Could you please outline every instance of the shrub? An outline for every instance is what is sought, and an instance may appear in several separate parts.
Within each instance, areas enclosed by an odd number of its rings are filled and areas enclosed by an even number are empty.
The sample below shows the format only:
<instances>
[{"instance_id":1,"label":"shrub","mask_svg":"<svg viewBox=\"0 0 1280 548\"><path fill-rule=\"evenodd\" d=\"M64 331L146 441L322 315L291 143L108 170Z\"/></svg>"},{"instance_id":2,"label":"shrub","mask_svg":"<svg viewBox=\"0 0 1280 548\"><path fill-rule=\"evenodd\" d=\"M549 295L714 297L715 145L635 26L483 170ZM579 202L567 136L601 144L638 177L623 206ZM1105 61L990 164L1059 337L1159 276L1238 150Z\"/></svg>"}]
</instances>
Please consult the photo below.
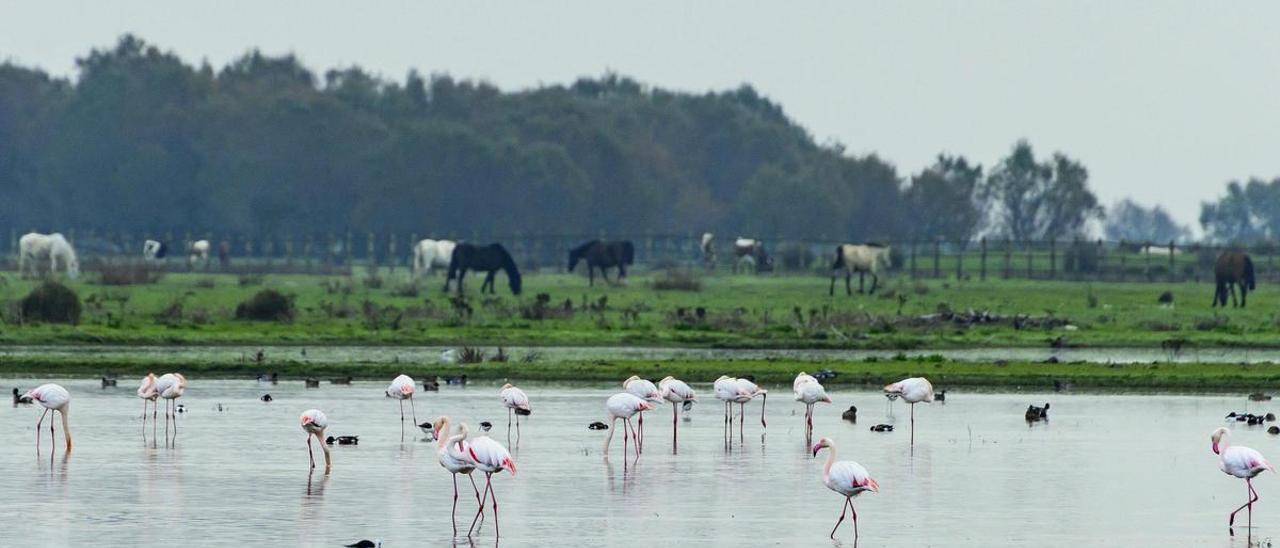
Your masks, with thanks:
<instances>
[{"instance_id":1,"label":"shrub","mask_svg":"<svg viewBox=\"0 0 1280 548\"><path fill-rule=\"evenodd\" d=\"M701 285L700 281L689 268L672 268L665 271L662 277L651 282L651 286L656 290L701 291Z\"/></svg>"},{"instance_id":2,"label":"shrub","mask_svg":"<svg viewBox=\"0 0 1280 548\"><path fill-rule=\"evenodd\" d=\"M479 348L464 346L458 353L458 362L465 364L473 364L483 362L485 358L485 351Z\"/></svg>"},{"instance_id":3,"label":"shrub","mask_svg":"<svg viewBox=\"0 0 1280 548\"><path fill-rule=\"evenodd\" d=\"M242 320L261 321L292 322L296 313L292 297L283 294L273 289L264 289L259 291L247 300L240 303L235 309L235 317Z\"/></svg>"},{"instance_id":4,"label":"shrub","mask_svg":"<svg viewBox=\"0 0 1280 548\"><path fill-rule=\"evenodd\" d=\"M98 268L99 280L100 285L121 285L152 284L157 282L161 277L160 273L155 271L148 265L144 263L104 263Z\"/></svg>"},{"instance_id":5,"label":"shrub","mask_svg":"<svg viewBox=\"0 0 1280 548\"><path fill-rule=\"evenodd\" d=\"M34 321L39 322L75 324L79 322L82 310L82 305L76 293L68 287L55 281L49 280L34 288L21 301L21 317L24 322Z\"/></svg>"}]
</instances>

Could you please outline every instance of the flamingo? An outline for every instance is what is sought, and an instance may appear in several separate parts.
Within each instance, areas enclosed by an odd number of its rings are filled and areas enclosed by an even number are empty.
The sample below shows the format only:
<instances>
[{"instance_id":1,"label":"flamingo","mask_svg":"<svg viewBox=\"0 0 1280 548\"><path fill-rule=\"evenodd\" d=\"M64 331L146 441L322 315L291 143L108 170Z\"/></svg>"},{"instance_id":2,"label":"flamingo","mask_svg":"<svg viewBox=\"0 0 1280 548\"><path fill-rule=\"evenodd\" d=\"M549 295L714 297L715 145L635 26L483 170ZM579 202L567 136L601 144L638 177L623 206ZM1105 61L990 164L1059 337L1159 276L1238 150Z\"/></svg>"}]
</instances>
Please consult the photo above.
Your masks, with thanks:
<instances>
[{"instance_id":1,"label":"flamingo","mask_svg":"<svg viewBox=\"0 0 1280 548\"><path fill-rule=\"evenodd\" d=\"M626 429L630 427L630 419L638 412L652 409L653 405L648 401L628 392L622 392L609 397L606 402L607 418L610 427L608 435L604 443L604 454L607 459L609 447L616 427L616 421L620 419L624 420L624 462L626 454L626 440L628 433ZM636 455L638 456L640 452L633 427L630 433L636 443Z\"/></svg>"},{"instance_id":2,"label":"flamingo","mask_svg":"<svg viewBox=\"0 0 1280 548\"><path fill-rule=\"evenodd\" d=\"M456 478L458 474L465 474L471 481L477 502L481 504L480 495L472 474L477 466L470 456L470 445L466 440L468 433L468 429L465 423L459 423L456 428L457 434L448 435L450 417L441 415L434 423L434 428L437 433L438 449L438 457L440 465L450 472L453 478L454 491L453 496L453 509L451 515L454 533L456 536L456 512L458 493Z\"/></svg>"},{"instance_id":3,"label":"flamingo","mask_svg":"<svg viewBox=\"0 0 1280 548\"><path fill-rule=\"evenodd\" d=\"M676 452L678 439L678 406L687 402L696 401L696 392L684 382L676 379L671 376L667 376L659 382L660 392L661 397L672 404L673 412L673 454Z\"/></svg>"},{"instance_id":4,"label":"flamingo","mask_svg":"<svg viewBox=\"0 0 1280 548\"><path fill-rule=\"evenodd\" d=\"M857 516L852 502L853 498L867 491L879 492L879 485L868 473L863 466L853 461L835 461L835 447L831 439L823 437L813 446L812 451L815 458L820 450L824 448L829 449L828 456L823 469L823 481L827 488L844 496L846 501L842 507L842 513L831 533L830 538L834 539L834 534L846 516L846 510L852 510L852 520L854 532L854 546L858 541Z\"/></svg>"},{"instance_id":5,"label":"flamingo","mask_svg":"<svg viewBox=\"0 0 1280 548\"><path fill-rule=\"evenodd\" d=\"M508 409L509 420L508 425L508 443L512 419L512 411L516 412L515 422L517 433L517 440L519 437L519 415L524 414L526 415L531 413L531 409L529 399L525 392L509 383L503 385L500 391L500 397L504 406Z\"/></svg>"},{"instance_id":6,"label":"flamingo","mask_svg":"<svg viewBox=\"0 0 1280 548\"><path fill-rule=\"evenodd\" d=\"M633 375L623 382L623 386L625 391L648 401L655 403L659 403L664 399L658 388L652 382ZM638 427L636 434L637 440L637 446L641 451L644 437L643 420L643 412L639 412Z\"/></svg>"},{"instance_id":7,"label":"flamingo","mask_svg":"<svg viewBox=\"0 0 1280 548\"><path fill-rule=\"evenodd\" d=\"M793 382L793 391L798 394L801 386L810 382L818 382L815 377L802 371L797 376Z\"/></svg>"},{"instance_id":8,"label":"flamingo","mask_svg":"<svg viewBox=\"0 0 1280 548\"><path fill-rule=\"evenodd\" d=\"M176 373L171 373L160 376L157 380L155 387L159 397L166 400L166 439L168 443L168 426L170 421L173 421L174 427L174 439L176 440L177 433L176 422L176 413L170 409L174 406L175 400L183 395L186 387L186 380L183 375Z\"/></svg>"},{"instance_id":9,"label":"flamingo","mask_svg":"<svg viewBox=\"0 0 1280 548\"><path fill-rule=\"evenodd\" d=\"M157 378L153 373L149 373L146 377L143 378L137 391L137 396L144 400L144 408L142 416L143 422L143 431L145 439L145 413L148 401L152 402L153 414L153 435L154 437L155 422L158 411L155 404L160 392L156 389Z\"/></svg>"},{"instance_id":10,"label":"flamingo","mask_svg":"<svg viewBox=\"0 0 1280 548\"><path fill-rule=\"evenodd\" d=\"M37 438L37 451L39 451L39 434L43 419L52 412L60 413L64 428L64 437L66 445L66 453L70 452L72 448L72 437L69 431L67 412L69 407L70 395L65 388L57 384L49 383L37 387L25 393L23 397L38 403L46 409L36 424ZM50 417L51 446L56 439L52 417Z\"/></svg>"},{"instance_id":11,"label":"flamingo","mask_svg":"<svg viewBox=\"0 0 1280 548\"><path fill-rule=\"evenodd\" d=\"M324 440L324 432L328 425L327 416L318 409L309 409L300 415L300 426L308 434L307 441L310 464L310 469L314 470L315 466L312 445L312 438L314 437L323 451L325 460L325 475L329 474L331 470L331 461L330 450Z\"/></svg>"},{"instance_id":12,"label":"flamingo","mask_svg":"<svg viewBox=\"0 0 1280 548\"><path fill-rule=\"evenodd\" d=\"M404 438L404 424L403 403L406 399L410 401L413 420L413 424L418 424L416 420L416 411L414 408L412 399L416 389L415 382L411 377L401 374L395 378L385 391L386 397L399 400L400 406L402 442Z\"/></svg>"},{"instance_id":13,"label":"flamingo","mask_svg":"<svg viewBox=\"0 0 1280 548\"><path fill-rule=\"evenodd\" d=\"M792 385L795 391L795 400L805 403L806 439L811 438L813 426L812 420L814 405L819 402L831 403L831 399L826 393L824 388L816 379L803 373L797 376L796 384ZM807 377L812 380L801 382L802 377Z\"/></svg>"},{"instance_id":14,"label":"flamingo","mask_svg":"<svg viewBox=\"0 0 1280 548\"><path fill-rule=\"evenodd\" d=\"M895 395L911 405L911 447L914 448L914 405L921 402L930 403L934 400L933 386L925 377L915 377L902 380L884 387L885 396L892 400Z\"/></svg>"},{"instance_id":15,"label":"flamingo","mask_svg":"<svg viewBox=\"0 0 1280 548\"><path fill-rule=\"evenodd\" d=\"M1229 534L1234 535L1233 525L1236 514L1241 510L1248 509L1248 526L1251 531L1251 520L1252 504L1258 500L1258 496L1251 483L1252 479L1266 470L1276 471L1260 452L1251 448L1240 446L1230 446L1229 442L1230 430L1224 427L1219 427L1212 434L1212 451L1219 456L1219 469L1226 474L1245 480L1248 492L1246 503L1229 514Z\"/></svg>"},{"instance_id":16,"label":"flamingo","mask_svg":"<svg viewBox=\"0 0 1280 548\"><path fill-rule=\"evenodd\" d=\"M737 391L737 396L733 401L740 405L740 415L739 419L740 435L740 442L743 436L742 430L745 420L745 404L758 396L762 396L762 407L761 418L762 428L767 428L767 424L765 420L765 405L767 402L767 390L759 388L755 383L748 379L742 378L736 379Z\"/></svg>"},{"instance_id":17,"label":"flamingo","mask_svg":"<svg viewBox=\"0 0 1280 548\"><path fill-rule=\"evenodd\" d=\"M469 448L471 459L475 464L476 469L486 473L486 489L480 500L480 507L468 531L469 537L483 511L484 500L491 497L494 514L495 537L500 537L498 518L498 504L496 498L496 492L492 488L492 475L505 470L509 470L512 476L516 475L516 464L506 448L486 435L474 439Z\"/></svg>"},{"instance_id":18,"label":"flamingo","mask_svg":"<svg viewBox=\"0 0 1280 548\"><path fill-rule=\"evenodd\" d=\"M731 443L732 435L732 418L731 407L733 400L737 397L738 393L736 379L723 375L714 382L713 387L716 398L720 400L724 403L724 427L726 432L726 436L725 440L726 444Z\"/></svg>"}]
</instances>

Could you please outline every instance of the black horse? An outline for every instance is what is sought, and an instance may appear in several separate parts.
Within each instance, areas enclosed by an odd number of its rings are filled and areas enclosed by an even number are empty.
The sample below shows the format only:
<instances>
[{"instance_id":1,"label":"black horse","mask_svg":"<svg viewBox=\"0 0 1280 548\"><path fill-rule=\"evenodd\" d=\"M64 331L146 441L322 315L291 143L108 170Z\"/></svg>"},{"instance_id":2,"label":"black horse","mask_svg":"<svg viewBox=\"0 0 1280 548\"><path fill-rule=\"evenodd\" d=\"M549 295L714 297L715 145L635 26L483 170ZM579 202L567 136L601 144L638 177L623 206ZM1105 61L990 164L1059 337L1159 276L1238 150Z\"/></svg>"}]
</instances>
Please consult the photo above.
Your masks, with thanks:
<instances>
[{"instance_id":1,"label":"black horse","mask_svg":"<svg viewBox=\"0 0 1280 548\"><path fill-rule=\"evenodd\" d=\"M610 241L592 240L573 249L569 253L569 272L573 271L580 260L585 259L588 267L590 285L594 286L594 270L598 267L607 283L607 268L617 267L619 271L618 280L626 277L625 267L634 264L634 245L629 241Z\"/></svg>"},{"instance_id":2,"label":"black horse","mask_svg":"<svg viewBox=\"0 0 1280 548\"><path fill-rule=\"evenodd\" d=\"M487 275L481 287L481 293L487 287L490 293L494 293L494 280L497 270L504 270L507 276L511 292L515 295L521 294L522 280L514 259L501 244L493 243L484 247L460 242L454 249L450 262L444 290L449 291L450 282L454 279L458 280L457 289L460 294L463 289L463 278L468 270L485 271Z\"/></svg>"},{"instance_id":3,"label":"black horse","mask_svg":"<svg viewBox=\"0 0 1280 548\"><path fill-rule=\"evenodd\" d=\"M1215 265L1215 291L1212 307L1220 304L1225 308L1227 304L1227 297L1230 293L1232 307L1236 306L1236 295L1233 287L1239 286L1240 290L1239 307L1245 307L1247 291L1256 289L1254 269L1253 263L1248 255L1241 252L1228 251L1221 254L1218 258Z\"/></svg>"}]
</instances>

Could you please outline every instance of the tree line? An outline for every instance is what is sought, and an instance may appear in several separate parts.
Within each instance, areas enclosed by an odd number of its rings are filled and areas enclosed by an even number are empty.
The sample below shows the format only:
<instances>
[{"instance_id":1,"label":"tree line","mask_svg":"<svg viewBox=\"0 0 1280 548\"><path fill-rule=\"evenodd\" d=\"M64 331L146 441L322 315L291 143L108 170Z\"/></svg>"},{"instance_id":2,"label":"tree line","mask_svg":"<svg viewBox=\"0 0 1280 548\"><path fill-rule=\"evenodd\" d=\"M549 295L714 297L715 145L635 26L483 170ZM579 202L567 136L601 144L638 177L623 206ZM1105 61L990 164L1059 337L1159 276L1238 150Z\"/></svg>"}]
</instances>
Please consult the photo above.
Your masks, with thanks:
<instances>
[{"instance_id":1,"label":"tree line","mask_svg":"<svg viewBox=\"0 0 1280 548\"><path fill-rule=\"evenodd\" d=\"M128 34L108 49L94 49L77 60L78 76L68 80L10 62L0 64L0 221L18 229L60 230L71 226L134 231L232 231L263 234L312 233L357 230L476 234L690 233L695 232L852 240L970 238L979 234L1020 239L1067 238L1084 235L1105 218L1082 164L1060 152L1042 159L1022 140L990 170L961 156L943 155L920 173L905 175L879 156L848 154L841 145L823 145L749 85L720 92L684 93L649 86L616 74L517 91L503 91L485 82L411 72L401 82L380 78L356 66L314 73L291 55L271 56L252 50L223 67L192 63ZM1150 231L1149 216L1164 212L1130 203L1122 212L1129 230ZM1235 201L1212 207L1211 235L1228 234Z\"/></svg>"}]
</instances>

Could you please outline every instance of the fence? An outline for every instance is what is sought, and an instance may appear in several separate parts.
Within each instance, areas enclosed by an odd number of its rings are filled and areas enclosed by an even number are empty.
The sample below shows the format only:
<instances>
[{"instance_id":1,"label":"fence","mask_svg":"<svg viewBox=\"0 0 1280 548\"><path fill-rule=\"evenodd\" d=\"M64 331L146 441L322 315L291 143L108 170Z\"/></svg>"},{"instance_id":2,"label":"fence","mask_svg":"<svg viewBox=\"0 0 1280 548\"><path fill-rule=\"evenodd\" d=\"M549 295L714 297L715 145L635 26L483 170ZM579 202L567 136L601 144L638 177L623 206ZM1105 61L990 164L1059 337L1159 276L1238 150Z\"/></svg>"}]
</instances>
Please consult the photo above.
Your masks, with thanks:
<instances>
[{"instance_id":1,"label":"fence","mask_svg":"<svg viewBox=\"0 0 1280 548\"><path fill-rule=\"evenodd\" d=\"M591 239L627 239L635 243L638 266L656 269L681 265L702 265L699 234L595 234L557 235L534 234L386 233L359 232L277 235L207 232L136 233L93 229L65 230L87 271L97 263L141 260L142 241L150 238L169 243L170 253L162 268L174 271L188 270L183 242L204 239L212 243L208 264L197 266L214 271L332 274L350 272L352 268L373 265L395 269L411 267L413 243L425 237L482 242L500 241L526 270L565 271L569 249ZM1228 246L1200 244L1161 244L1073 240L1017 241L998 239L972 241L890 241L891 272L917 279L1023 279L1085 281L1171 282L1212 280L1214 259ZM763 240L778 272L827 273L838 241L778 237ZM1280 281L1277 244L1268 243L1243 247L1253 258L1259 280ZM16 270L18 230L9 230L8 238L0 242L0 268ZM716 238L716 268L728 271L734 261L731 238ZM229 248L229 263L223 264L217 255L223 241Z\"/></svg>"}]
</instances>

